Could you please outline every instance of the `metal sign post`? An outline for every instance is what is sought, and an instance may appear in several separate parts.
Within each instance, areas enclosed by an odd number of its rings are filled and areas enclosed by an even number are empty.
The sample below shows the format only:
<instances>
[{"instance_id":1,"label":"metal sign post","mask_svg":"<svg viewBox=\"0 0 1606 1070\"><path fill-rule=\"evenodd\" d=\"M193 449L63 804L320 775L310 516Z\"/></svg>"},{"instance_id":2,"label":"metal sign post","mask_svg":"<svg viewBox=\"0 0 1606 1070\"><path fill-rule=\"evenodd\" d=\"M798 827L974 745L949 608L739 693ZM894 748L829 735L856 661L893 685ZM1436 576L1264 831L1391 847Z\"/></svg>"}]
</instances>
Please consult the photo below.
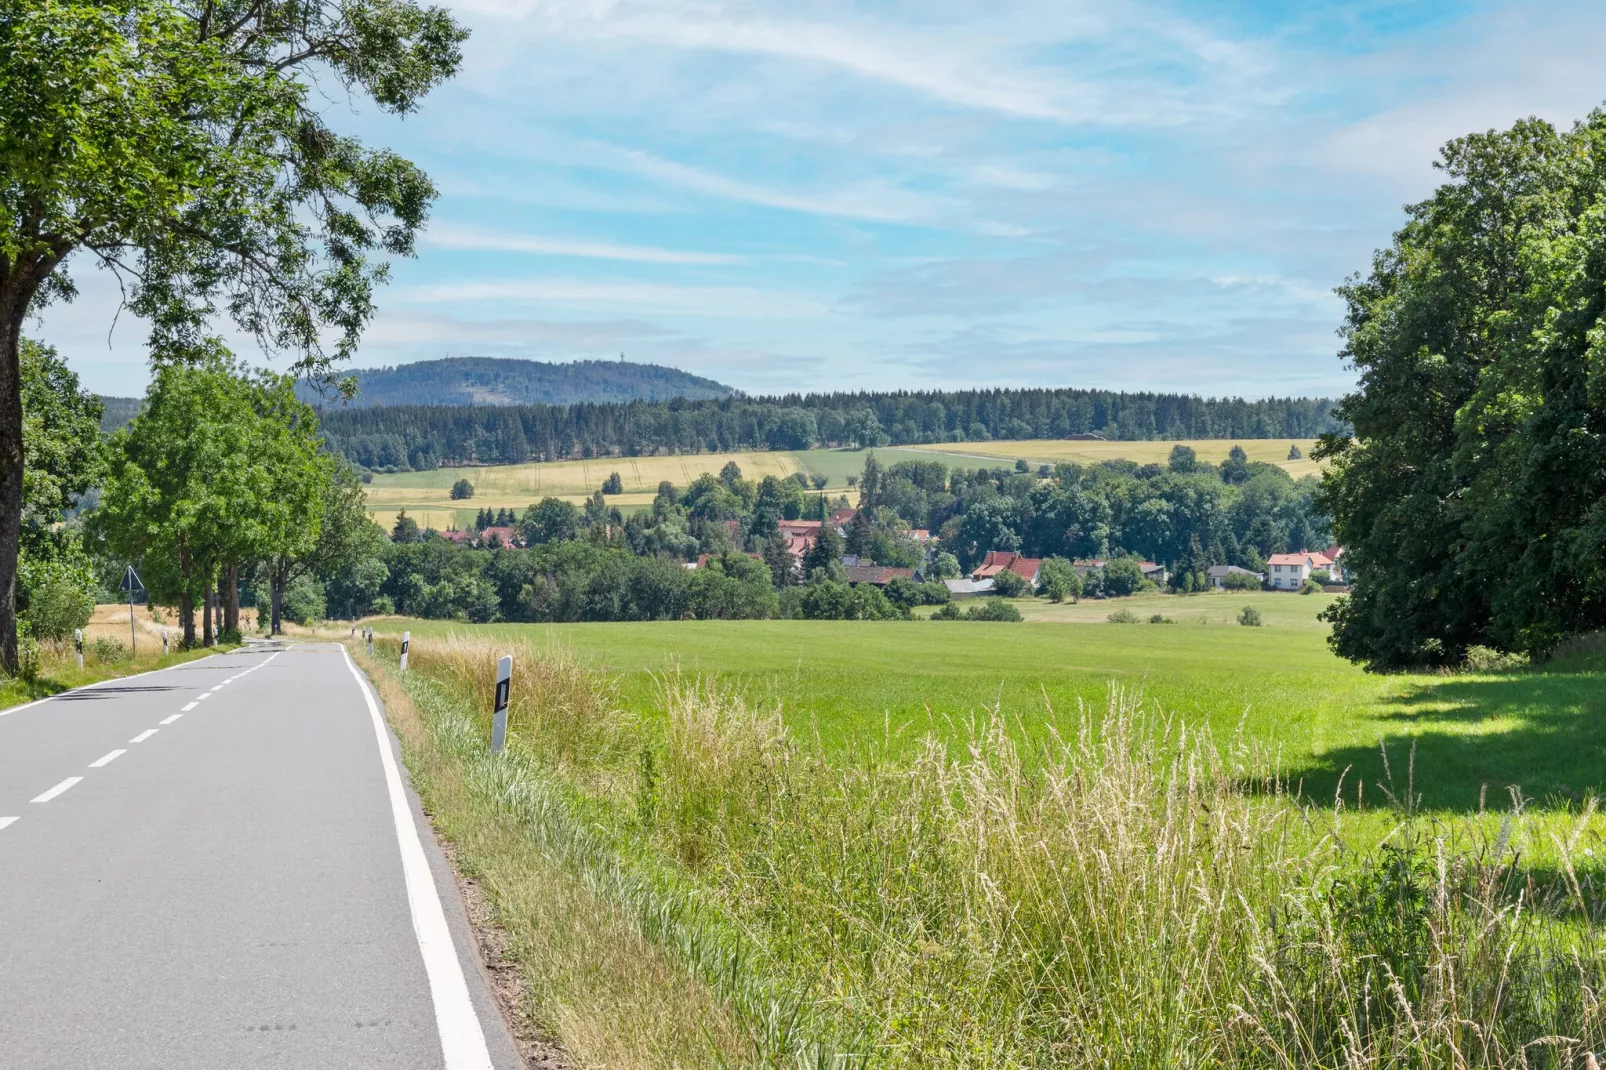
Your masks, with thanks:
<instances>
[{"instance_id":1,"label":"metal sign post","mask_svg":"<svg viewBox=\"0 0 1606 1070\"><path fill-rule=\"evenodd\" d=\"M84 665L83 652L83 634L81 629L75 629L75 644L77 668L81 671Z\"/></svg>"},{"instance_id":2,"label":"metal sign post","mask_svg":"<svg viewBox=\"0 0 1606 1070\"><path fill-rule=\"evenodd\" d=\"M404 672L407 670L408 662L408 655L410 644L410 631L404 631L401 647L400 658L400 670Z\"/></svg>"},{"instance_id":3,"label":"metal sign post","mask_svg":"<svg viewBox=\"0 0 1606 1070\"><path fill-rule=\"evenodd\" d=\"M505 743L510 695L510 683L512 663L512 657L508 655L500 658L497 665L491 747L492 753L499 753L503 750Z\"/></svg>"},{"instance_id":4,"label":"metal sign post","mask_svg":"<svg viewBox=\"0 0 1606 1070\"><path fill-rule=\"evenodd\" d=\"M145 591L144 587L132 565L126 565L125 575L118 589L128 593L130 616L131 654L137 654L137 642L135 626L134 599L137 591Z\"/></svg>"}]
</instances>

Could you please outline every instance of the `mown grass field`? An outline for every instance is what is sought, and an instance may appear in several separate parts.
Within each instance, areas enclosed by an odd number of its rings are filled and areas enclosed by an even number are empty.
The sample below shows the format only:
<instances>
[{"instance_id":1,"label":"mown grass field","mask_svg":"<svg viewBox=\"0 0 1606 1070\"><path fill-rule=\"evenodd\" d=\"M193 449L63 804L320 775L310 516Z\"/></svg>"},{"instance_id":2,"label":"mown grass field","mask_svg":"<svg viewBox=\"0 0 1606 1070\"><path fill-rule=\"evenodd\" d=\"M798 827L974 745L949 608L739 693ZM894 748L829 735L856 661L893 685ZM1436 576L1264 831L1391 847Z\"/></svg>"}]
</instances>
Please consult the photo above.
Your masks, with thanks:
<instances>
[{"instance_id":1,"label":"mown grass field","mask_svg":"<svg viewBox=\"0 0 1606 1070\"><path fill-rule=\"evenodd\" d=\"M908 460L939 460L953 468L993 467L1023 458L1033 465L1118 459L1165 463L1174 442L1084 442L1037 440L970 443L954 446L914 446L859 450L755 451L719 454L694 454L631 458L627 457L434 470L374 476L366 492L371 517L388 528L401 508L426 528L468 527L480 508L511 508L518 512L543 497L554 496L579 504L596 491L611 472L620 472L624 493L609 496L610 503L628 511L649 505L661 480L683 487L705 472L716 472L728 462L735 461L747 478L760 479L768 474L784 477L799 471L826 476L832 494L846 493L848 477L861 473L867 453L874 452L885 466ZM1278 463L1296 477L1320 472L1315 462L1285 460L1290 440L1241 440L1251 460ZM1189 440L1203 462L1218 463L1225 458L1235 440ZM476 487L473 499L460 503L450 499L450 486L465 477ZM1308 456L1313 440L1299 440L1300 449Z\"/></svg>"},{"instance_id":2,"label":"mown grass field","mask_svg":"<svg viewBox=\"0 0 1606 1070\"><path fill-rule=\"evenodd\" d=\"M1508 805L1511 784L1542 803L1560 803L1606 786L1606 673L1600 670L1444 676L1368 674L1331 654L1315 614L1326 599L1261 593L1247 598L1263 608L1268 626L1252 629L1225 623L1247 599L1228 595L1162 596L1030 609L1042 617L1160 606L1177 624L852 622L762 621L479 626L393 619L375 622L379 632L411 630L418 636L482 633L557 642L622 679L624 703L645 717L662 708L661 685L667 674L701 675L781 711L791 730L837 751L889 740L894 751L907 749L928 731L961 742L969 719L995 705L1029 737L1047 731L1050 708L1062 732L1073 731L1079 708L1103 710L1111 684L1140 690L1149 702L1191 723L1207 723L1221 740L1241 728L1312 798L1330 800L1344 772L1347 795L1359 778L1378 801L1375 784L1388 782L1378 744L1388 742L1400 791L1412 742L1416 744L1416 785L1429 809L1464 810Z\"/></svg>"}]
</instances>

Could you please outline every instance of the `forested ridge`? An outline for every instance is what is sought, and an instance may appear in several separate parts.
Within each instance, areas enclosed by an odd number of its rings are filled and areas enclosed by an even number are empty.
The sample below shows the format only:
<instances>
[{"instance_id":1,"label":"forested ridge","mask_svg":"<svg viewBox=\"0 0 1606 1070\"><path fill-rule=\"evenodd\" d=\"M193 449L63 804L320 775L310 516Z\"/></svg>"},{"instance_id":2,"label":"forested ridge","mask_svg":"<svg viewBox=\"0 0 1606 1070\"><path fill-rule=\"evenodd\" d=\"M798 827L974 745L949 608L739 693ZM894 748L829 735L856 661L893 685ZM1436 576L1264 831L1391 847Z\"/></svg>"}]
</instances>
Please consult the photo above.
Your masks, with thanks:
<instances>
[{"instance_id":1,"label":"forested ridge","mask_svg":"<svg viewBox=\"0 0 1606 1070\"><path fill-rule=\"evenodd\" d=\"M1217 399L1185 395L1046 388L949 391L832 393L614 404L476 406L324 407L323 428L331 451L370 469L426 469L460 463L505 464L598 456L715 452L746 449L804 449L820 446L869 446L1062 437L1088 433L1121 440L1201 438L1309 438L1345 428L1332 414L1334 401L1323 398Z\"/></svg>"},{"instance_id":2,"label":"forested ridge","mask_svg":"<svg viewBox=\"0 0 1606 1070\"><path fill-rule=\"evenodd\" d=\"M395 367L359 369L343 374L357 383L351 406L559 404L665 400L676 397L715 398L729 396L734 391L722 383L663 365L598 360L552 363L523 359L477 357L456 357L410 363ZM302 383L297 391L303 400L316 404L327 400L314 384Z\"/></svg>"}]
</instances>

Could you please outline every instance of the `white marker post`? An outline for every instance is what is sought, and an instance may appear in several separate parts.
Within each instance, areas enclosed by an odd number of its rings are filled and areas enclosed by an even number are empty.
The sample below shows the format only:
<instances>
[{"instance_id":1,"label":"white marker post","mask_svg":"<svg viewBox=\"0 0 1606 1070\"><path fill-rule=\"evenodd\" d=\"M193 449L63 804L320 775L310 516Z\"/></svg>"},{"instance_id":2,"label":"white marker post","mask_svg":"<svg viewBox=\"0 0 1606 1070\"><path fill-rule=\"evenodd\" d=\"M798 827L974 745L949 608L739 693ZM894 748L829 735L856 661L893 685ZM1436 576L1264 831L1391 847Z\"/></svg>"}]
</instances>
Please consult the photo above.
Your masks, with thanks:
<instances>
[{"instance_id":1,"label":"white marker post","mask_svg":"<svg viewBox=\"0 0 1606 1070\"><path fill-rule=\"evenodd\" d=\"M169 633L165 628L162 633L163 651L163 657L167 656L169 653Z\"/></svg>"},{"instance_id":2,"label":"white marker post","mask_svg":"<svg viewBox=\"0 0 1606 1070\"><path fill-rule=\"evenodd\" d=\"M367 628L366 633L367 651L370 658L373 654L373 632L371 628Z\"/></svg>"},{"instance_id":3,"label":"white marker post","mask_svg":"<svg viewBox=\"0 0 1606 1070\"><path fill-rule=\"evenodd\" d=\"M404 631L401 645L400 660L400 670L404 672L407 670L408 662L408 655L410 643L410 631Z\"/></svg>"},{"instance_id":4,"label":"white marker post","mask_svg":"<svg viewBox=\"0 0 1606 1070\"><path fill-rule=\"evenodd\" d=\"M492 753L499 753L503 750L505 742L510 694L510 683L512 663L511 655L500 657L497 667L491 746Z\"/></svg>"},{"instance_id":5,"label":"white marker post","mask_svg":"<svg viewBox=\"0 0 1606 1070\"><path fill-rule=\"evenodd\" d=\"M83 634L81 629L75 629L75 644L77 668L81 671L84 665L83 656Z\"/></svg>"}]
</instances>

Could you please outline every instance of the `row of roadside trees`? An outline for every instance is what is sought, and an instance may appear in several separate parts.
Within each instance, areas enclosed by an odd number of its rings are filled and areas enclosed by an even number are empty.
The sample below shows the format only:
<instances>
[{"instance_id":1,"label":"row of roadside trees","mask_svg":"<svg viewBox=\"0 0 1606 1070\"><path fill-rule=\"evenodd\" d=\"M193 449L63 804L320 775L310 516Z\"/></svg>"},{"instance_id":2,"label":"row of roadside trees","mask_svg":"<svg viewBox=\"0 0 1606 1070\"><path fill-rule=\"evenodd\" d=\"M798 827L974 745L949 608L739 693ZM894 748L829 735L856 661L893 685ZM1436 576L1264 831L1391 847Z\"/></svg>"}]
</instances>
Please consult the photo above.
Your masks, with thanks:
<instances>
[{"instance_id":1,"label":"row of roadside trees","mask_svg":"<svg viewBox=\"0 0 1606 1070\"><path fill-rule=\"evenodd\" d=\"M272 631L279 632L284 592L299 575L336 569L346 560L371 551L370 542L383 536L366 517L360 481L347 465L322 451L315 411L295 397L292 378L241 367L214 341L202 351L158 368L140 415L108 441L107 475L99 507L87 520L91 540L118 557L142 562L144 578L154 600L177 605L185 643L210 645L220 637L238 637L240 579L254 568L268 580Z\"/></svg>"}]
</instances>

